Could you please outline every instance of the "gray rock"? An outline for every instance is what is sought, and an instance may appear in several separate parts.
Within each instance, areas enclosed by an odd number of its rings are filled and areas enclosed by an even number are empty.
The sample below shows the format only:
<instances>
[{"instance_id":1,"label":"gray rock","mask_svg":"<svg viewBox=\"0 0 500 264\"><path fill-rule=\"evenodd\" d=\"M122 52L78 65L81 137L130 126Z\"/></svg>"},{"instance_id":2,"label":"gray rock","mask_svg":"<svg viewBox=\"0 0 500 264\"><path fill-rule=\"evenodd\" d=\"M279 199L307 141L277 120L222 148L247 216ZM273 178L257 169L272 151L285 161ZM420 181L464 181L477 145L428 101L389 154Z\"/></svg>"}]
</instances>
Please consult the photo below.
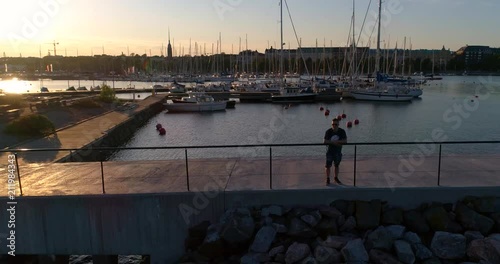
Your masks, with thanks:
<instances>
[{"instance_id":1,"label":"gray rock","mask_svg":"<svg viewBox=\"0 0 500 264\"><path fill-rule=\"evenodd\" d=\"M272 225L275 229L277 233L286 233L288 232L288 228L284 225L276 223L273 223Z\"/></svg>"},{"instance_id":2,"label":"gray rock","mask_svg":"<svg viewBox=\"0 0 500 264\"><path fill-rule=\"evenodd\" d=\"M305 238L309 238L316 237L317 235L316 231L315 231L309 227L306 223L301 220L297 218L292 218L292 219L288 228L288 235L293 236Z\"/></svg>"},{"instance_id":3,"label":"gray rock","mask_svg":"<svg viewBox=\"0 0 500 264\"><path fill-rule=\"evenodd\" d=\"M426 247L425 245L421 244L415 244L411 246L414 252L416 259L421 260L426 260L432 258L434 255L431 250Z\"/></svg>"},{"instance_id":4,"label":"gray rock","mask_svg":"<svg viewBox=\"0 0 500 264\"><path fill-rule=\"evenodd\" d=\"M280 245L280 246L275 247L270 250L269 250L268 254L271 258L276 256L277 255L281 253L284 253L285 251L285 247L284 245Z\"/></svg>"},{"instance_id":5,"label":"gray rock","mask_svg":"<svg viewBox=\"0 0 500 264\"><path fill-rule=\"evenodd\" d=\"M391 226L386 226L386 229L390 234L393 239L394 240L403 238L404 235L406 230L406 227L401 225L389 225Z\"/></svg>"},{"instance_id":6,"label":"gray rock","mask_svg":"<svg viewBox=\"0 0 500 264\"><path fill-rule=\"evenodd\" d=\"M340 249L344 247L351 239L346 237L338 236L328 236L322 243L321 241L321 245L332 248L336 249Z\"/></svg>"},{"instance_id":7,"label":"gray rock","mask_svg":"<svg viewBox=\"0 0 500 264\"><path fill-rule=\"evenodd\" d=\"M442 259L459 259L465 257L466 245L466 239L464 235L458 234L453 234L451 233L438 231L434 235L431 242L431 249L434 254L438 257Z\"/></svg>"},{"instance_id":8,"label":"gray rock","mask_svg":"<svg viewBox=\"0 0 500 264\"><path fill-rule=\"evenodd\" d=\"M434 258L429 259L424 261L424 262L421 263L423 264L442 264L442 263L439 258L434 257Z\"/></svg>"},{"instance_id":9,"label":"gray rock","mask_svg":"<svg viewBox=\"0 0 500 264\"><path fill-rule=\"evenodd\" d=\"M341 249L341 252L344 257L344 260L348 263L358 263L368 262L369 258L368 254L365 248L361 239L356 239L349 241L346 245L346 246Z\"/></svg>"},{"instance_id":10,"label":"gray rock","mask_svg":"<svg viewBox=\"0 0 500 264\"><path fill-rule=\"evenodd\" d=\"M487 237L490 238L492 239L500 242L500 233L494 233L496 234L491 234Z\"/></svg>"},{"instance_id":11,"label":"gray rock","mask_svg":"<svg viewBox=\"0 0 500 264\"><path fill-rule=\"evenodd\" d=\"M480 233L482 232L476 231L466 231L464 234L465 238L466 236L466 242L468 246L473 240L480 239L484 239L484 236Z\"/></svg>"},{"instance_id":12,"label":"gray rock","mask_svg":"<svg viewBox=\"0 0 500 264\"><path fill-rule=\"evenodd\" d=\"M484 239L478 239L472 241L467 249L467 256L474 260L484 260L493 263L500 263L500 241L495 240L490 238Z\"/></svg>"},{"instance_id":13,"label":"gray rock","mask_svg":"<svg viewBox=\"0 0 500 264\"><path fill-rule=\"evenodd\" d=\"M321 214L318 212L320 211L314 211L309 214L304 214L306 215L301 216L301 220L302 220L308 224L309 226L314 227L318 224L321 219Z\"/></svg>"},{"instance_id":14,"label":"gray rock","mask_svg":"<svg viewBox=\"0 0 500 264\"><path fill-rule=\"evenodd\" d=\"M322 205L318 206L318 209L321 214L321 215L335 219L336 219L343 214L338 210L338 209L331 206L325 205Z\"/></svg>"},{"instance_id":15,"label":"gray rock","mask_svg":"<svg viewBox=\"0 0 500 264\"><path fill-rule=\"evenodd\" d=\"M285 263L289 264L290 263L295 263L304 259L311 254L310 247L306 244L305 244L294 242L287 250L285 256Z\"/></svg>"},{"instance_id":16,"label":"gray rock","mask_svg":"<svg viewBox=\"0 0 500 264\"><path fill-rule=\"evenodd\" d=\"M380 220L382 209L382 205L380 200L373 200L369 202L363 201L356 201L356 206L355 211L357 227L364 230L378 227L380 224Z\"/></svg>"},{"instance_id":17,"label":"gray rock","mask_svg":"<svg viewBox=\"0 0 500 264\"><path fill-rule=\"evenodd\" d=\"M248 241L252 238L255 228L255 224L253 218L249 215L244 215L234 214L229 216L225 222L221 232L221 237L229 243L243 243Z\"/></svg>"},{"instance_id":18,"label":"gray rock","mask_svg":"<svg viewBox=\"0 0 500 264\"><path fill-rule=\"evenodd\" d=\"M317 263L322 264L335 263L339 263L342 261L342 257L339 251L333 248L329 247L322 246L320 245L315 248L314 252L314 256L317 262Z\"/></svg>"},{"instance_id":19,"label":"gray rock","mask_svg":"<svg viewBox=\"0 0 500 264\"><path fill-rule=\"evenodd\" d=\"M270 261L270 257L267 254L263 253L247 253L247 254L243 256L240 260L240 263L243 264L258 264Z\"/></svg>"},{"instance_id":20,"label":"gray rock","mask_svg":"<svg viewBox=\"0 0 500 264\"><path fill-rule=\"evenodd\" d=\"M276 235L276 231L273 227L269 226L264 226L258 231L250 248L251 251L256 252L263 253L268 251L271 245L274 240Z\"/></svg>"},{"instance_id":21,"label":"gray rock","mask_svg":"<svg viewBox=\"0 0 500 264\"><path fill-rule=\"evenodd\" d=\"M403 237L404 239L412 245L416 244L420 244L422 243L421 239L416 233L412 232L406 232Z\"/></svg>"},{"instance_id":22,"label":"gray rock","mask_svg":"<svg viewBox=\"0 0 500 264\"><path fill-rule=\"evenodd\" d=\"M480 213L489 213L500 212L500 197L478 197L474 199L473 199L472 203L474 207L475 210Z\"/></svg>"},{"instance_id":23,"label":"gray rock","mask_svg":"<svg viewBox=\"0 0 500 264\"><path fill-rule=\"evenodd\" d=\"M282 216L283 214L283 208L280 206L276 205L272 205L267 207L262 208L261 213L262 216L271 216L273 215L278 216Z\"/></svg>"},{"instance_id":24,"label":"gray rock","mask_svg":"<svg viewBox=\"0 0 500 264\"><path fill-rule=\"evenodd\" d=\"M311 256L307 257L299 263L302 264L317 264L317 262L315 258Z\"/></svg>"},{"instance_id":25,"label":"gray rock","mask_svg":"<svg viewBox=\"0 0 500 264\"><path fill-rule=\"evenodd\" d=\"M347 218L345 222L340 228L339 230L342 232L343 231L350 231L356 228L356 221L355 217L351 216Z\"/></svg>"},{"instance_id":26,"label":"gray rock","mask_svg":"<svg viewBox=\"0 0 500 264\"><path fill-rule=\"evenodd\" d=\"M218 224L214 224L209 226L207 230L207 234L203 242L198 249L198 252L203 256L210 258L216 258L224 255L224 244L220 236L219 235L219 230L220 226Z\"/></svg>"},{"instance_id":27,"label":"gray rock","mask_svg":"<svg viewBox=\"0 0 500 264\"><path fill-rule=\"evenodd\" d=\"M390 232L383 226L379 226L378 228L373 231L369 233L365 240L365 246L368 251L372 249L380 249L386 251L390 251L392 247L394 240L394 239Z\"/></svg>"},{"instance_id":28,"label":"gray rock","mask_svg":"<svg viewBox=\"0 0 500 264\"><path fill-rule=\"evenodd\" d=\"M415 261L415 256L412 250L410 243L404 240L396 240L394 243L394 249L399 260L400 261L406 264L413 264Z\"/></svg>"},{"instance_id":29,"label":"gray rock","mask_svg":"<svg viewBox=\"0 0 500 264\"><path fill-rule=\"evenodd\" d=\"M337 226L340 227L344 225L346 221L346 217L343 215L339 216L336 220L337 222Z\"/></svg>"},{"instance_id":30,"label":"gray rock","mask_svg":"<svg viewBox=\"0 0 500 264\"><path fill-rule=\"evenodd\" d=\"M457 203L456 209L455 211L457 215L457 219L462 225L465 229L480 231L483 235L487 235L492 229L494 225L494 221L487 217L476 212L467 206L461 203Z\"/></svg>"},{"instance_id":31,"label":"gray rock","mask_svg":"<svg viewBox=\"0 0 500 264\"><path fill-rule=\"evenodd\" d=\"M371 249L373 250L370 250L369 255L370 262L374 264L401 264L401 262L393 256L390 254L380 250L375 249Z\"/></svg>"}]
</instances>

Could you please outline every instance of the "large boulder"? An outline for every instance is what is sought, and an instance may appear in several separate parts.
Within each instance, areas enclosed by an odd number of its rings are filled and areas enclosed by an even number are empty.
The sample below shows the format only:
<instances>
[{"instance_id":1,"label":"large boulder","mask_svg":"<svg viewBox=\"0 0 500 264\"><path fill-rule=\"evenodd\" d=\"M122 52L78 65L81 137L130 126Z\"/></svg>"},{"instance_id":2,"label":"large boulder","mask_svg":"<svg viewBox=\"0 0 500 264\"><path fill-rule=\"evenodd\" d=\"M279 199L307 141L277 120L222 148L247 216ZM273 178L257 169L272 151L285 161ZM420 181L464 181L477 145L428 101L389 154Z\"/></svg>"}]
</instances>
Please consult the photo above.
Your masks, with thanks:
<instances>
[{"instance_id":1,"label":"large boulder","mask_svg":"<svg viewBox=\"0 0 500 264\"><path fill-rule=\"evenodd\" d=\"M344 257L345 261L348 263L363 263L368 262L369 258L369 256L365 248L361 239L355 239L348 242L345 247L341 249L341 252Z\"/></svg>"},{"instance_id":2,"label":"large boulder","mask_svg":"<svg viewBox=\"0 0 500 264\"><path fill-rule=\"evenodd\" d=\"M250 248L251 251L256 252L263 253L268 251L271 245L274 240L276 235L276 231L273 227L269 226L263 226L257 233L255 236L254 240Z\"/></svg>"},{"instance_id":3,"label":"large boulder","mask_svg":"<svg viewBox=\"0 0 500 264\"><path fill-rule=\"evenodd\" d=\"M474 260L478 261L482 260L487 261L490 263L500 263L500 241L490 238L486 238L484 239L478 239L472 241L467 249L467 256Z\"/></svg>"},{"instance_id":4,"label":"large boulder","mask_svg":"<svg viewBox=\"0 0 500 264\"><path fill-rule=\"evenodd\" d=\"M356 209L355 209L357 228L364 230L375 228L380 225L380 221L382 209L382 204L380 200L373 200L368 202L366 201L356 201Z\"/></svg>"},{"instance_id":5,"label":"large boulder","mask_svg":"<svg viewBox=\"0 0 500 264\"><path fill-rule=\"evenodd\" d=\"M466 238L461 234L456 234L445 232L439 231L434 234L431 243L431 249L436 256L442 259L447 259L451 260L456 259L460 259L465 256L466 248Z\"/></svg>"},{"instance_id":6,"label":"large boulder","mask_svg":"<svg viewBox=\"0 0 500 264\"><path fill-rule=\"evenodd\" d=\"M495 224L493 220L487 217L476 212L464 204L462 203L457 203L455 211L456 213L457 219L462 225L466 229L478 231L485 235L489 234Z\"/></svg>"}]
</instances>

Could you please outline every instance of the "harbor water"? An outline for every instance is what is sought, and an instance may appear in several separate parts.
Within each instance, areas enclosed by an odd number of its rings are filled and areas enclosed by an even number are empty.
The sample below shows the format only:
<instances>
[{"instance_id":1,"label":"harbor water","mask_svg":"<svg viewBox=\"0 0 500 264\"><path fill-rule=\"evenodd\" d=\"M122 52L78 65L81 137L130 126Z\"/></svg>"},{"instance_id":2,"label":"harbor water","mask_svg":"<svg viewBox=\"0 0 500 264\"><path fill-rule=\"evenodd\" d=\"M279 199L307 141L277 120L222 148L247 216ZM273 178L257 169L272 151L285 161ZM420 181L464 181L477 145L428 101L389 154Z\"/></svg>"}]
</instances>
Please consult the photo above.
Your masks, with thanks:
<instances>
[{"instance_id":1,"label":"harbor water","mask_svg":"<svg viewBox=\"0 0 500 264\"><path fill-rule=\"evenodd\" d=\"M288 105L264 103L237 103L235 108L220 112L202 113L168 113L164 111L155 116L121 147L157 147L265 144L322 143L325 130L329 128L332 118L344 113L347 117L341 121L341 128L346 129L349 143L384 142L480 141L500 140L498 128L500 97L500 77L454 76L445 76L443 80L430 82L423 86L424 92L422 96L407 103L359 101L345 99L340 102ZM269 157L269 147L245 148L202 149L191 149L187 150L189 158L228 157ZM110 160L147 160L182 159L186 156L184 149L163 149L161 150L123 150L115 153ZM500 153L500 144L459 144L443 146L443 155ZM357 146L357 155L392 155L400 153L410 153L416 149L418 145L378 146ZM325 154L325 146L272 147L273 156L320 156ZM160 123L167 131L166 136L160 136L155 128ZM344 154L351 155L354 151L354 146L344 146ZM359 119L359 124L347 129L346 122ZM330 109L330 115L326 116L319 108Z\"/></svg>"}]
</instances>

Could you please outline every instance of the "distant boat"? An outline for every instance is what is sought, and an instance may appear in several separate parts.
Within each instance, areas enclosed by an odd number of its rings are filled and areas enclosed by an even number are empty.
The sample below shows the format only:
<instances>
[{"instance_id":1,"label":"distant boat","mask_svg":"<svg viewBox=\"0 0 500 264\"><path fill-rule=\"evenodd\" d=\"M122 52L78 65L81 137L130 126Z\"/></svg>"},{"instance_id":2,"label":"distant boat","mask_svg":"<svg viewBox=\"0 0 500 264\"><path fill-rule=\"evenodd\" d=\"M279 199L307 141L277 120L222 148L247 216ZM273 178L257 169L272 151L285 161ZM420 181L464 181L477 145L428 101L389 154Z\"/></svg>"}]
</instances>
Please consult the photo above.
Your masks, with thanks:
<instances>
[{"instance_id":1,"label":"distant boat","mask_svg":"<svg viewBox=\"0 0 500 264\"><path fill-rule=\"evenodd\" d=\"M72 86L68 88L67 87L66 91L76 91L75 87L73 86Z\"/></svg>"},{"instance_id":2,"label":"distant boat","mask_svg":"<svg viewBox=\"0 0 500 264\"><path fill-rule=\"evenodd\" d=\"M201 92L191 92L186 96L179 99L172 99L173 103L164 103L165 108L170 112L199 112L220 111L225 110L227 106L227 100L217 101L211 96Z\"/></svg>"},{"instance_id":3,"label":"distant boat","mask_svg":"<svg viewBox=\"0 0 500 264\"><path fill-rule=\"evenodd\" d=\"M45 92L49 92L48 88L46 87L42 87L40 88L40 92L43 92L41 93Z\"/></svg>"}]
</instances>

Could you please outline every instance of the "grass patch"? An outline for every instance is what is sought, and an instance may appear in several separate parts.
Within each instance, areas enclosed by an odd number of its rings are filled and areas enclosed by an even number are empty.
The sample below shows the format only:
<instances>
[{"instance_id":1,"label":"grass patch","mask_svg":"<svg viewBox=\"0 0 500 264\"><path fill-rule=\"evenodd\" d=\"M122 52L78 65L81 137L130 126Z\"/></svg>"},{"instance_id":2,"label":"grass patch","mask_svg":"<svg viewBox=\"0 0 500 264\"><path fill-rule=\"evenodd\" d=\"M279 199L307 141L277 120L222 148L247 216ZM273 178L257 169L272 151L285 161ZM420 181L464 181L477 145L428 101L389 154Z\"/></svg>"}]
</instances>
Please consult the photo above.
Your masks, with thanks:
<instances>
[{"instance_id":1,"label":"grass patch","mask_svg":"<svg viewBox=\"0 0 500 264\"><path fill-rule=\"evenodd\" d=\"M45 136L55 132L55 127L53 123L45 116L37 114L31 114L12 121L7 124L4 130L5 133L20 137L28 137Z\"/></svg>"}]
</instances>

